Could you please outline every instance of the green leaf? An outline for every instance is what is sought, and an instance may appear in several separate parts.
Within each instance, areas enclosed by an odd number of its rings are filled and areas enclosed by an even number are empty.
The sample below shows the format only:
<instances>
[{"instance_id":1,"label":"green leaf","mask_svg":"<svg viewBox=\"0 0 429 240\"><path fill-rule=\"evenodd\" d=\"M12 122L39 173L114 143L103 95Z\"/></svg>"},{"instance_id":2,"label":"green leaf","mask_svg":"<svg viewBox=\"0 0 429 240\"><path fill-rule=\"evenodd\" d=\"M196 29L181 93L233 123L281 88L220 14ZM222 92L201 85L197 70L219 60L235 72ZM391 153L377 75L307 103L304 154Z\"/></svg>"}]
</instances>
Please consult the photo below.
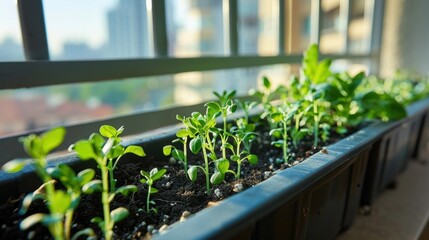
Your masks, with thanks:
<instances>
[{"instance_id":1,"label":"green leaf","mask_svg":"<svg viewBox=\"0 0 429 240\"><path fill-rule=\"evenodd\" d=\"M250 154L247 159L248 159L249 163L253 165L256 165L258 162L258 156L253 154Z\"/></svg>"},{"instance_id":2,"label":"green leaf","mask_svg":"<svg viewBox=\"0 0 429 240\"><path fill-rule=\"evenodd\" d=\"M90 141L84 140L82 140L75 143L72 148L77 153L78 157L82 160L96 159L98 157L96 153L95 154L93 146Z\"/></svg>"},{"instance_id":3,"label":"green leaf","mask_svg":"<svg viewBox=\"0 0 429 240\"><path fill-rule=\"evenodd\" d=\"M263 85L266 89L270 89L271 88L271 84L268 78L269 77L263 76Z\"/></svg>"},{"instance_id":4,"label":"green leaf","mask_svg":"<svg viewBox=\"0 0 429 240\"><path fill-rule=\"evenodd\" d=\"M192 153L196 154L201 150L202 144L201 138L197 137L198 138L193 138L190 142L190 149Z\"/></svg>"},{"instance_id":5,"label":"green leaf","mask_svg":"<svg viewBox=\"0 0 429 240\"><path fill-rule=\"evenodd\" d=\"M113 127L109 125L102 125L99 130L100 134L105 137L108 138L116 137L117 136L117 132L116 128Z\"/></svg>"},{"instance_id":6,"label":"green leaf","mask_svg":"<svg viewBox=\"0 0 429 240\"><path fill-rule=\"evenodd\" d=\"M21 215L26 214L26 213L32 202L34 198L33 195L33 193L28 193L24 198L22 201L21 207L19 211L20 216Z\"/></svg>"},{"instance_id":7,"label":"green leaf","mask_svg":"<svg viewBox=\"0 0 429 240\"><path fill-rule=\"evenodd\" d=\"M186 129L180 129L176 132L176 136L180 138L184 138L190 135L190 132Z\"/></svg>"},{"instance_id":8,"label":"green leaf","mask_svg":"<svg viewBox=\"0 0 429 240\"><path fill-rule=\"evenodd\" d=\"M157 189L153 187L151 187L150 192L150 194L154 194L158 192L158 189Z\"/></svg>"},{"instance_id":9,"label":"green leaf","mask_svg":"<svg viewBox=\"0 0 429 240\"><path fill-rule=\"evenodd\" d=\"M75 233L71 239L72 240L76 240L80 238L78 237L85 236L89 236L85 239L89 240L96 239L96 235L93 229L91 228L86 228L84 229L79 231Z\"/></svg>"},{"instance_id":10,"label":"green leaf","mask_svg":"<svg viewBox=\"0 0 429 240\"><path fill-rule=\"evenodd\" d=\"M150 179L151 177L149 173L143 170L142 171L141 169L140 174L147 179Z\"/></svg>"},{"instance_id":11,"label":"green leaf","mask_svg":"<svg viewBox=\"0 0 429 240\"><path fill-rule=\"evenodd\" d=\"M82 186L88 183L93 179L95 175L95 171L92 169L85 169L81 171L80 171L77 176L80 184Z\"/></svg>"},{"instance_id":12,"label":"green leaf","mask_svg":"<svg viewBox=\"0 0 429 240\"><path fill-rule=\"evenodd\" d=\"M2 170L9 173L15 173L21 171L24 167L26 165L30 163L30 161L29 160L21 159L16 159L11 161L10 161L6 163L6 164L2 166Z\"/></svg>"},{"instance_id":13,"label":"green leaf","mask_svg":"<svg viewBox=\"0 0 429 240\"><path fill-rule=\"evenodd\" d=\"M118 208L117 208L112 211L111 211L110 215L113 222L116 223L124 219L129 215L129 212L126 208L120 207Z\"/></svg>"},{"instance_id":14,"label":"green leaf","mask_svg":"<svg viewBox=\"0 0 429 240\"><path fill-rule=\"evenodd\" d=\"M356 88L360 85L365 78L365 73L363 72L361 72L359 73L354 76L350 85L350 90L351 92L355 92Z\"/></svg>"},{"instance_id":15,"label":"green leaf","mask_svg":"<svg viewBox=\"0 0 429 240\"><path fill-rule=\"evenodd\" d=\"M26 230L33 226L34 225L38 223L42 222L43 218L47 216L46 214L38 213L31 215L27 217L22 221L21 221L20 225L20 229L22 230Z\"/></svg>"},{"instance_id":16,"label":"green leaf","mask_svg":"<svg viewBox=\"0 0 429 240\"><path fill-rule=\"evenodd\" d=\"M230 157L232 161L236 161L240 160L240 157L237 155L233 155Z\"/></svg>"},{"instance_id":17,"label":"green leaf","mask_svg":"<svg viewBox=\"0 0 429 240\"><path fill-rule=\"evenodd\" d=\"M71 167L66 164L59 164L57 167L53 168L49 168L50 175L54 178L60 179L62 181L68 182L73 181L76 177L76 175L74 171Z\"/></svg>"},{"instance_id":18,"label":"green leaf","mask_svg":"<svg viewBox=\"0 0 429 240\"><path fill-rule=\"evenodd\" d=\"M403 105L396 101L394 98L387 94L378 94L374 92L369 92L363 96L360 103L363 108L367 110L371 114L385 121L392 120L397 120L406 117L407 115L406 111Z\"/></svg>"},{"instance_id":19,"label":"green leaf","mask_svg":"<svg viewBox=\"0 0 429 240\"><path fill-rule=\"evenodd\" d=\"M191 166L188 170L187 172L188 176L191 181L195 181L197 177L198 170L196 166Z\"/></svg>"},{"instance_id":20,"label":"green leaf","mask_svg":"<svg viewBox=\"0 0 429 240\"><path fill-rule=\"evenodd\" d=\"M71 204L71 196L65 192L61 190L56 190L49 199L49 203L51 211L55 212L53 213L58 213L63 214L68 210Z\"/></svg>"},{"instance_id":21,"label":"green leaf","mask_svg":"<svg viewBox=\"0 0 429 240\"><path fill-rule=\"evenodd\" d=\"M280 147L279 148L283 146L284 141L282 140L276 140L278 141L273 141L271 144L276 147Z\"/></svg>"},{"instance_id":22,"label":"green leaf","mask_svg":"<svg viewBox=\"0 0 429 240\"><path fill-rule=\"evenodd\" d=\"M226 159L225 158L221 158L215 161L216 165L216 167L219 171L220 172L224 174L228 171L230 166L230 162Z\"/></svg>"},{"instance_id":23,"label":"green leaf","mask_svg":"<svg viewBox=\"0 0 429 240\"><path fill-rule=\"evenodd\" d=\"M165 174L167 170L166 169L162 169L158 171L151 176L151 178L154 182L155 181L159 179Z\"/></svg>"},{"instance_id":24,"label":"green leaf","mask_svg":"<svg viewBox=\"0 0 429 240\"><path fill-rule=\"evenodd\" d=\"M223 144L222 148L227 149L233 150L233 148L234 148L232 144L226 142L226 143Z\"/></svg>"},{"instance_id":25,"label":"green leaf","mask_svg":"<svg viewBox=\"0 0 429 240\"><path fill-rule=\"evenodd\" d=\"M274 122L280 122L284 119L282 114L277 112L273 113L270 115L270 117Z\"/></svg>"},{"instance_id":26,"label":"green leaf","mask_svg":"<svg viewBox=\"0 0 429 240\"><path fill-rule=\"evenodd\" d=\"M96 180L92 180L92 181L86 184L82 187L82 192L86 193L87 194L92 194L94 192L101 192L102 190L102 181L97 179Z\"/></svg>"},{"instance_id":27,"label":"green leaf","mask_svg":"<svg viewBox=\"0 0 429 240\"><path fill-rule=\"evenodd\" d=\"M277 128L275 129L270 130L269 134L270 136L276 134L280 134L280 136L283 132L282 133L283 129L279 128Z\"/></svg>"},{"instance_id":28,"label":"green leaf","mask_svg":"<svg viewBox=\"0 0 429 240\"><path fill-rule=\"evenodd\" d=\"M210 108L215 112L219 112L221 109L220 105L216 102L209 102L204 105L209 108Z\"/></svg>"},{"instance_id":29,"label":"green leaf","mask_svg":"<svg viewBox=\"0 0 429 240\"><path fill-rule=\"evenodd\" d=\"M131 193L137 192L138 190L138 188L134 185L125 185L127 186L118 187L120 188L116 189L115 193L117 193L121 194L125 196L127 196Z\"/></svg>"},{"instance_id":30,"label":"green leaf","mask_svg":"<svg viewBox=\"0 0 429 240\"><path fill-rule=\"evenodd\" d=\"M174 159L175 158L177 160L184 162L185 160L184 152L181 150L173 149L172 155Z\"/></svg>"},{"instance_id":31,"label":"green leaf","mask_svg":"<svg viewBox=\"0 0 429 240\"><path fill-rule=\"evenodd\" d=\"M225 174L224 174L220 172L216 172L211 176L210 181L211 183L215 185L219 184L223 182L225 177Z\"/></svg>"},{"instance_id":32,"label":"green leaf","mask_svg":"<svg viewBox=\"0 0 429 240\"><path fill-rule=\"evenodd\" d=\"M24 149L29 156L35 159L40 159L46 157L46 153L43 150L43 146L41 138L35 135L36 134L32 134L28 136L20 139L23 143Z\"/></svg>"},{"instance_id":33,"label":"green leaf","mask_svg":"<svg viewBox=\"0 0 429 240\"><path fill-rule=\"evenodd\" d=\"M96 149L100 149L104 146L105 142L105 140L101 135L97 133L94 133L90 135L89 140Z\"/></svg>"},{"instance_id":34,"label":"green leaf","mask_svg":"<svg viewBox=\"0 0 429 240\"><path fill-rule=\"evenodd\" d=\"M131 153L141 157L144 157L146 155L142 147L141 146L137 146L131 145L127 147L126 148L124 154L127 153Z\"/></svg>"},{"instance_id":35,"label":"green leaf","mask_svg":"<svg viewBox=\"0 0 429 240\"><path fill-rule=\"evenodd\" d=\"M64 127L58 127L42 134L41 137L43 151L46 155L47 154L57 147L63 142L66 131Z\"/></svg>"},{"instance_id":36,"label":"green leaf","mask_svg":"<svg viewBox=\"0 0 429 240\"><path fill-rule=\"evenodd\" d=\"M163 149L163 153L165 156L169 156L170 155L173 148L173 146L171 145L166 145L168 146L164 146Z\"/></svg>"}]
</instances>

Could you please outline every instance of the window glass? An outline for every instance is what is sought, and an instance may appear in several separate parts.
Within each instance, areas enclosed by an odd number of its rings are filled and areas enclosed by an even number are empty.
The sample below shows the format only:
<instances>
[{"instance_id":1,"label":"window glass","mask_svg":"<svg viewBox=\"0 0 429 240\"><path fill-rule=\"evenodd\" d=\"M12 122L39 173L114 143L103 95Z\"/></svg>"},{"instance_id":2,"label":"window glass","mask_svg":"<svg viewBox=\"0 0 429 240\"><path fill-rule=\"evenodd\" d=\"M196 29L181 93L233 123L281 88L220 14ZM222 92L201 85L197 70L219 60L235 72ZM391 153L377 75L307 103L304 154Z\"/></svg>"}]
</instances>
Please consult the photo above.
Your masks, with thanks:
<instances>
[{"instance_id":1,"label":"window glass","mask_svg":"<svg viewBox=\"0 0 429 240\"><path fill-rule=\"evenodd\" d=\"M12 0L6 1L0 1L0 61L23 61L25 58L22 45L22 39L20 29L18 13L16 2Z\"/></svg>"},{"instance_id":2,"label":"window glass","mask_svg":"<svg viewBox=\"0 0 429 240\"><path fill-rule=\"evenodd\" d=\"M28 89L4 90L0 91L0 108L3 112L0 116L0 136L20 133L24 131L49 127L55 125L75 124L127 114L152 111L177 106L196 104L215 98L212 91L236 90L239 96L247 95L249 90L256 88L260 85L262 76L268 76L274 85L287 84L288 77L293 69L291 65L275 65L271 66L198 72L151 77L145 77L95 83L61 85Z\"/></svg>"},{"instance_id":3,"label":"window glass","mask_svg":"<svg viewBox=\"0 0 429 240\"><path fill-rule=\"evenodd\" d=\"M321 10L320 43L320 51L323 53L338 53L343 52L345 44L345 40L343 36L341 31L342 29L340 15L341 7L340 0L321 0Z\"/></svg>"},{"instance_id":4,"label":"window glass","mask_svg":"<svg viewBox=\"0 0 429 240\"><path fill-rule=\"evenodd\" d=\"M204 0L166 0L166 16L169 53L173 56L178 57L191 57L205 55L223 55L223 28L222 1Z\"/></svg>"},{"instance_id":5,"label":"window glass","mask_svg":"<svg viewBox=\"0 0 429 240\"><path fill-rule=\"evenodd\" d=\"M239 52L240 54L249 55L253 55L257 54L262 55L274 55L278 53L278 5L277 1L271 0L238 0L238 30Z\"/></svg>"},{"instance_id":6,"label":"window glass","mask_svg":"<svg viewBox=\"0 0 429 240\"><path fill-rule=\"evenodd\" d=\"M57 60L92 59L115 58L125 58L144 57L150 55L149 42L149 34L147 22L146 1L135 0L43 0L45 19L50 55L51 59Z\"/></svg>"},{"instance_id":7,"label":"window glass","mask_svg":"<svg viewBox=\"0 0 429 240\"><path fill-rule=\"evenodd\" d=\"M332 63L331 68L333 72L345 72L345 71L352 75L354 75L358 73L364 71L367 75L369 72L370 61L368 60L357 60L337 59L339 60L334 60Z\"/></svg>"},{"instance_id":8,"label":"window glass","mask_svg":"<svg viewBox=\"0 0 429 240\"><path fill-rule=\"evenodd\" d=\"M310 31L311 22L310 18L311 10L311 0L289 0L286 15L286 29L287 52L293 54L300 54L308 48L310 41L310 37L311 29Z\"/></svg>"},{"instance_id":9,"label":"window glass","mask_svg":"<svg viewBox=\"0 0 429 240\"><path fill-rule=\"evenodd\" d=\"M370 22L365 12L366 5L368 2L364 0L351 0L350 2L351 6L350 19L348 32L349 36L349 51L352 53L366 53L369 49L369 38L371 29L370 28Z\"/></svg>"},{"instance_id":10,"label":"window glass","mask_svg":"<svg viewBox=\"0 0 429 240\"><path fill-rule=\"evenodd\" d=\"M99 119L133 112L148 111L161 108L170 105L174 104L174 82L172 78L168 76L160 76L158 77L136 78L105 82L63 85L25 89L10 90L0 91L0 109L5 113L0 115L0 135L10 134L40 128L48 127L52 125L76 123Z\"/></svg>"}]
</instances>

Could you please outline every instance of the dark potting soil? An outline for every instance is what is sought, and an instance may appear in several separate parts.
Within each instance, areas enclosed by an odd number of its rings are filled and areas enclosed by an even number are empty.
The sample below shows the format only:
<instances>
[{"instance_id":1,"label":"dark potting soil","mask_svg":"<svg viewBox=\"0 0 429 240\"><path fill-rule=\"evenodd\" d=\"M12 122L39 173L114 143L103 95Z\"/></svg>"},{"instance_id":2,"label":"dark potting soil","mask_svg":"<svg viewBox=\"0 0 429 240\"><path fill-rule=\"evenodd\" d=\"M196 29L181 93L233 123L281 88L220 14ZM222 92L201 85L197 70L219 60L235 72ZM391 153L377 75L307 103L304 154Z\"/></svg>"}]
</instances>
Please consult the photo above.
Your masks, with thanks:
<instances>
[{"instance_id":1,"label":"dark potting soil","mask_svg":"<svg viewBox=\"0 0 429 240\"><path fill-rule=\"evenodd\" d=\"M242 164L241 179L236 180L232 174L228 174L223 184L212 186L211 194L206 194L205 176L200 171L195 182L188 180L181 164L167 158L159 159L149 156L144 157L140 162L124 164L116 168L115 176L118 181L117 186L132 184L138 186L138 192L127 197L118 194L111 204L111 210L120 207L128 208L130 215L125 219L114 226L115 239L138 239L150 236L150 232L155 233L172 224L191 215L236 193L234 189L242 185L244 190L251 187L275 174L276 170L287 168L304 160L327 145L345 137L332 132L328 142L322 142L320 148L312 149L313 139L309 137L301 141L298 149L290 148L290 164L281 163L282 150L271 145L272 138L266 133L269 131L261 131L252 146L252 153L258 155L259 159L258 164L253 166L246 162ZM18 214L23 196L18 199L10 199L7 203L0 205L0 239L51 239L48 229L39 224L26 231L19 230L19 224L25 217ZM102 233L96 224L89 222L94 216L102 217L102 207L99 194L83 195L80 204L75 212L72 229L73 233L85 228L90 227L96 231L99 239L103 238ZM139 182L141 178L140 170L150 171L154 167L159 169L166 168L168 172L153 185L160 191L150 197L156 204L151 206L156 208L157 212L146 213L147 186ZM30 208L27 215L39 212L46 212L46 209L41 201L35 201ZM189 159L189 166L203 161L202 155ZM231 167L235 172L236 164L231 163ZM355 131L350 129L349 134Z\"/></svg>"}]
</instances>

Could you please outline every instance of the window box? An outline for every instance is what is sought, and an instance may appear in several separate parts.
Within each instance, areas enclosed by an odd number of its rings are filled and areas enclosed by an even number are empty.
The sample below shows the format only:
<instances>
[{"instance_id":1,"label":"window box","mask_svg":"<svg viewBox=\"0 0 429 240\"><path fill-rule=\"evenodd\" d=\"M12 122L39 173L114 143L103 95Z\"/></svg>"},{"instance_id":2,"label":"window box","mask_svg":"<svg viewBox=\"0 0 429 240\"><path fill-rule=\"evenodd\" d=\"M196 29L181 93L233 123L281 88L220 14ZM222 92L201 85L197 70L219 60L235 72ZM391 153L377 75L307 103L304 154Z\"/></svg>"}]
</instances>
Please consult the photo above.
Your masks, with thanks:
<instances>
[{"instance_id":1,"label":"window box","mask_svg":"<svg viewBox=\"0 0 429 240\"><path fill-rule=\"evenodd\" d=\"M202 210L183 222L173 224L164 232L153 237L157 239L216 239L220 238L267 239L311 238L332 239L342 230L351 225L361 203L369 204L406 165L407 160L428 141L423 133L428 126L426 116L429 112L429 98L408 106L409 117L395 122L373 124L327 147L326 150L315 154L299 165L280 171L269 179L253 187L224 200L219 205ZM25 170L16 174L0 174L1 202L12 196L16 197L23 193L32 191L41 184L28 165ZM174 137L176 126L134 136L128 139L125 144L142 145L148 155L160 157L162 146L169 144ZM91 161L78 161L73 153L56 158L52 163L66 162L78 170L89 167L95 167ZM125 155L121 163L136 160L132 156Z\"/></svg>"}]
</instances>

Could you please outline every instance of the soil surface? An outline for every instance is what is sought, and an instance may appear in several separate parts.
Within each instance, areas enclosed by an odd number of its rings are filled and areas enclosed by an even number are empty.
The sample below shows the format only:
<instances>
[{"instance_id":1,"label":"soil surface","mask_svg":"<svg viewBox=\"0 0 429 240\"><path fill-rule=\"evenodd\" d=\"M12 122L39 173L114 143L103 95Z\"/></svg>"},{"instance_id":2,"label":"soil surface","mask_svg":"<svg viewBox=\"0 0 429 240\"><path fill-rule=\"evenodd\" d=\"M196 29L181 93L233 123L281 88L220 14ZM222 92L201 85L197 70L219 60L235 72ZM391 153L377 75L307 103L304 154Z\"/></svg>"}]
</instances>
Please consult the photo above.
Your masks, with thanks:
<instances>
[{"instance_id":1,"label":"soil surface","mask_svg":"<svg viewBox=\"0 0 429 240\"><path fill-rule=\"evenodd\" d=\"M138 186L138 192L128 197L117 195L111 205L111 210L120 207L128 208L130 215L124 220L114 226L115 239L138 239L145 238L158 231L162 231L165 227L189 216L236 193L233 189L242 186L244 190L274 175L276 170L288 168L302 161L325 146L345 137L332 133L328 142L322 142L318 150L312 147L313 142L311 137L304 139L297 149L291 148L289 165L281 162L282 150L271 145L272 137L267 135L267 131L258 131L258 136L252 144L252 153L257 154L259 158L258 164L253 166L246 162L242 163L242 179L236 180L232 174L228 174L223 184L213 186L211 193L206 195L205 188L205 179L202 173L198 172L198 179L194 182L188 180L183 169L183 165L169 158L159 159L146 155L140 162L120 165L116 170L115 176L118 181L117 186L132 184ZM26 231L20 231L19 222L25 217L18 214L22 198L18 199L11 199L6 203L0 206L0 239L51 239L49 233L45 227L39 224ZM74 217L72 233L87 227L92 227L98 235L98 239L103 239L102 234L98 226L90 222L93 217L98 216L102 217L102 208L99 194L83 195ZM150 171L154 167L159 169L166 168L168 172L153 185L160 191L150 196L156 204L152 206L157 209L157 213L146 213L147 185L140 183L140 170ZM46 212L46 209L41 201L37 201L32 204L28 213ZM203 158L199 155L188 160L190 165L200 162ZM235 171L237 165L231 162L231 168ZM352 129L349 133L355 132Z\"/></svg>"}]
</instances>

